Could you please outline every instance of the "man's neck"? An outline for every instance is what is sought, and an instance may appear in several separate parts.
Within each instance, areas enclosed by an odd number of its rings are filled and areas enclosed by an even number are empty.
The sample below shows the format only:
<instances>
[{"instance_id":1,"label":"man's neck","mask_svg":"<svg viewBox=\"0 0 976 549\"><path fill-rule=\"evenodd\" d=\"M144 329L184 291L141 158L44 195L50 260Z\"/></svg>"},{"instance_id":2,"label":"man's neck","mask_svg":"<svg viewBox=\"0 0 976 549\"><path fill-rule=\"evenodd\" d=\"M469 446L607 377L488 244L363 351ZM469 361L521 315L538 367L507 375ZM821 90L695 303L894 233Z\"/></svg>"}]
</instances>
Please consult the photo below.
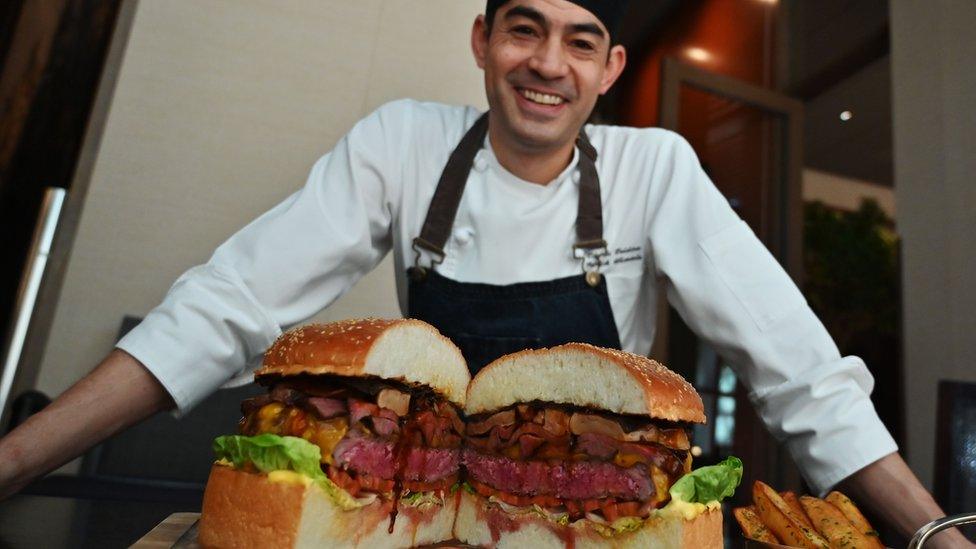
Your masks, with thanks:
<instances>
[{"instance_id":1,"label":"man's neck","mask_svg":"<svg viewBox=\"0 0 976 549\"><path fill-rule=\"evenodd\" d=\"M528 150L522 147L514 146L501 136L489 126L489 138L493 152L500 165L517 177L525 181L541 185L546 185L552 181L568 166L572 159L576 141L571 141L557 148L549 149Z\"/></svg>"}]
</instances>

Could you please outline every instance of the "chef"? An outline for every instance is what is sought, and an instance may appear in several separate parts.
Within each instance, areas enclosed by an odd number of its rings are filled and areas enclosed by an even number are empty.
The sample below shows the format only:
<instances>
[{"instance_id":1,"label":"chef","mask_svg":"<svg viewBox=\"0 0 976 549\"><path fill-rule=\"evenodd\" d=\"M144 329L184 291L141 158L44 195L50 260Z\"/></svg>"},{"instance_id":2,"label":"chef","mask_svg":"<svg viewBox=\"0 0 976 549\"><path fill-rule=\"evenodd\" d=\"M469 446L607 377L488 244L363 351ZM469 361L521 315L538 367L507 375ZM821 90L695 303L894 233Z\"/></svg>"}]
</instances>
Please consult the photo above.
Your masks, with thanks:
<instances>
[{"instance_id":1,"label":"chef","mask_svg":"<svg viewBox=\"0 0 976 549\"><path fill-rule=\"evenodd\" d=\"M691 327L735 365L767 427L788 446L814 490L825 491L839 483L906 533L943 514L908 469L868 398L874 381L858 357L843 357L792 281L708 179L689 145L677 135L663 130L585 125L598 97L608 91L624 68L627 54L611 34L625 2L604 0L491 0L472 26L471 45L477 65L483 70L489 111L407 100L388 103L363 120L313 166L305 187L240 231L217 249L210 261L181 275L165 298L94 372L0 443L0 494L7 494L129 424L165 408L185 412L221 385L250 381L250 369L281 332L331 304L393 250L403 314L430 322L459 344L474 373L496 357L522 349L578 341L648 354L653 337L658 283L666 285L668 299ZM959 534L948 534L939 542L964 544Z\"/></svg>"}]
</instances>

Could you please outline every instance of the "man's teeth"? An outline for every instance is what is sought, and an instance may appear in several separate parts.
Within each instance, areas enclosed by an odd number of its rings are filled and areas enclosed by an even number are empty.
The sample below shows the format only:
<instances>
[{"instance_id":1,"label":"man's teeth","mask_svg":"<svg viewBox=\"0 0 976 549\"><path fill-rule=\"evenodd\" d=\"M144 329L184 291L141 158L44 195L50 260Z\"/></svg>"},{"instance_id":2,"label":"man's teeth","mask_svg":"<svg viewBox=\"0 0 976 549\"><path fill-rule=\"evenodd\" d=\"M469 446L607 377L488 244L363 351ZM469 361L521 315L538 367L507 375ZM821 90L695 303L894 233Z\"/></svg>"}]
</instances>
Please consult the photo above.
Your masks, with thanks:
<instances>
[{"instance_id":1,"label":"man's teeth","mask_svg":"<svg viewBox=\"0 0 976 549\"><path fill-rule=\"evenodd\" d=\"M521 89L521 94L526 98L533 102L548 105L559 105L564 102L564 98L554 95L546 94L526 89Z\"/></svg>"}]
</instances>

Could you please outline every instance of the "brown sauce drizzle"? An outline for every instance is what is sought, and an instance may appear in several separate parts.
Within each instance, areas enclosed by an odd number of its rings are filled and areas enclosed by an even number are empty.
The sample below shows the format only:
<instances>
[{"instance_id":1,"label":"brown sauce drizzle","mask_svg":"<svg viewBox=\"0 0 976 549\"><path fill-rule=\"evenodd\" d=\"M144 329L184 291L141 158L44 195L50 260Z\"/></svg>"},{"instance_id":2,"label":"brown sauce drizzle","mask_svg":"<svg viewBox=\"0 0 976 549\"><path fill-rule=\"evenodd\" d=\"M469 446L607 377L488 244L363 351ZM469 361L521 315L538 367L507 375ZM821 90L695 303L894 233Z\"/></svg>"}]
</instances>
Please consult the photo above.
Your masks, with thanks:
<instances>
[{"instance_id":1,"label":"brown sauce drizzle","mask_svg":"<svg viewBox=\"0 0 976 549\"><path fill-rule=\"evenodd\" d=\"M388 530L389 535L394 532L395 522L398 513L399 503L403 491L402 480L402 474L406 464L406 456L410 447L409 443L416 431L416 423L409 418L405 421L403 421L402 430L393 450L394 468L394 479L393 504L390 514L390 520Z\"/></svg>"}]
</instances>

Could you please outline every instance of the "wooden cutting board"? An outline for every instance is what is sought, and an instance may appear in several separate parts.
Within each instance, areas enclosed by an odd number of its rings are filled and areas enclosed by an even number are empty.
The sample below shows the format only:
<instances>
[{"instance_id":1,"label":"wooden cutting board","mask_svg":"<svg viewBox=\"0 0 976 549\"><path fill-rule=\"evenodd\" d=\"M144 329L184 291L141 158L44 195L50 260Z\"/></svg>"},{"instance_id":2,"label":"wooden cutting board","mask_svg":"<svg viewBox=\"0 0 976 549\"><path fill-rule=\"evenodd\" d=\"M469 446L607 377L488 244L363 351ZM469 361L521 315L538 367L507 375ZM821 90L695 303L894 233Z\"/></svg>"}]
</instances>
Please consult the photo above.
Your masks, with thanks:
<instances>
[{"instance_id":1,"label":"wooden cutting board","mask_svg":"<svg viewBox=\"0 0 976 549\"><path fill-rule=\"evenodd\" d=\"M200 549L201 547L197 542L197 529L200 513L174 513L167 518L132 545L129 549ZM425 547L429 549L440 548L467 548L474 547L454 541L448 541Z\"/></svg>"}]
</instances>

